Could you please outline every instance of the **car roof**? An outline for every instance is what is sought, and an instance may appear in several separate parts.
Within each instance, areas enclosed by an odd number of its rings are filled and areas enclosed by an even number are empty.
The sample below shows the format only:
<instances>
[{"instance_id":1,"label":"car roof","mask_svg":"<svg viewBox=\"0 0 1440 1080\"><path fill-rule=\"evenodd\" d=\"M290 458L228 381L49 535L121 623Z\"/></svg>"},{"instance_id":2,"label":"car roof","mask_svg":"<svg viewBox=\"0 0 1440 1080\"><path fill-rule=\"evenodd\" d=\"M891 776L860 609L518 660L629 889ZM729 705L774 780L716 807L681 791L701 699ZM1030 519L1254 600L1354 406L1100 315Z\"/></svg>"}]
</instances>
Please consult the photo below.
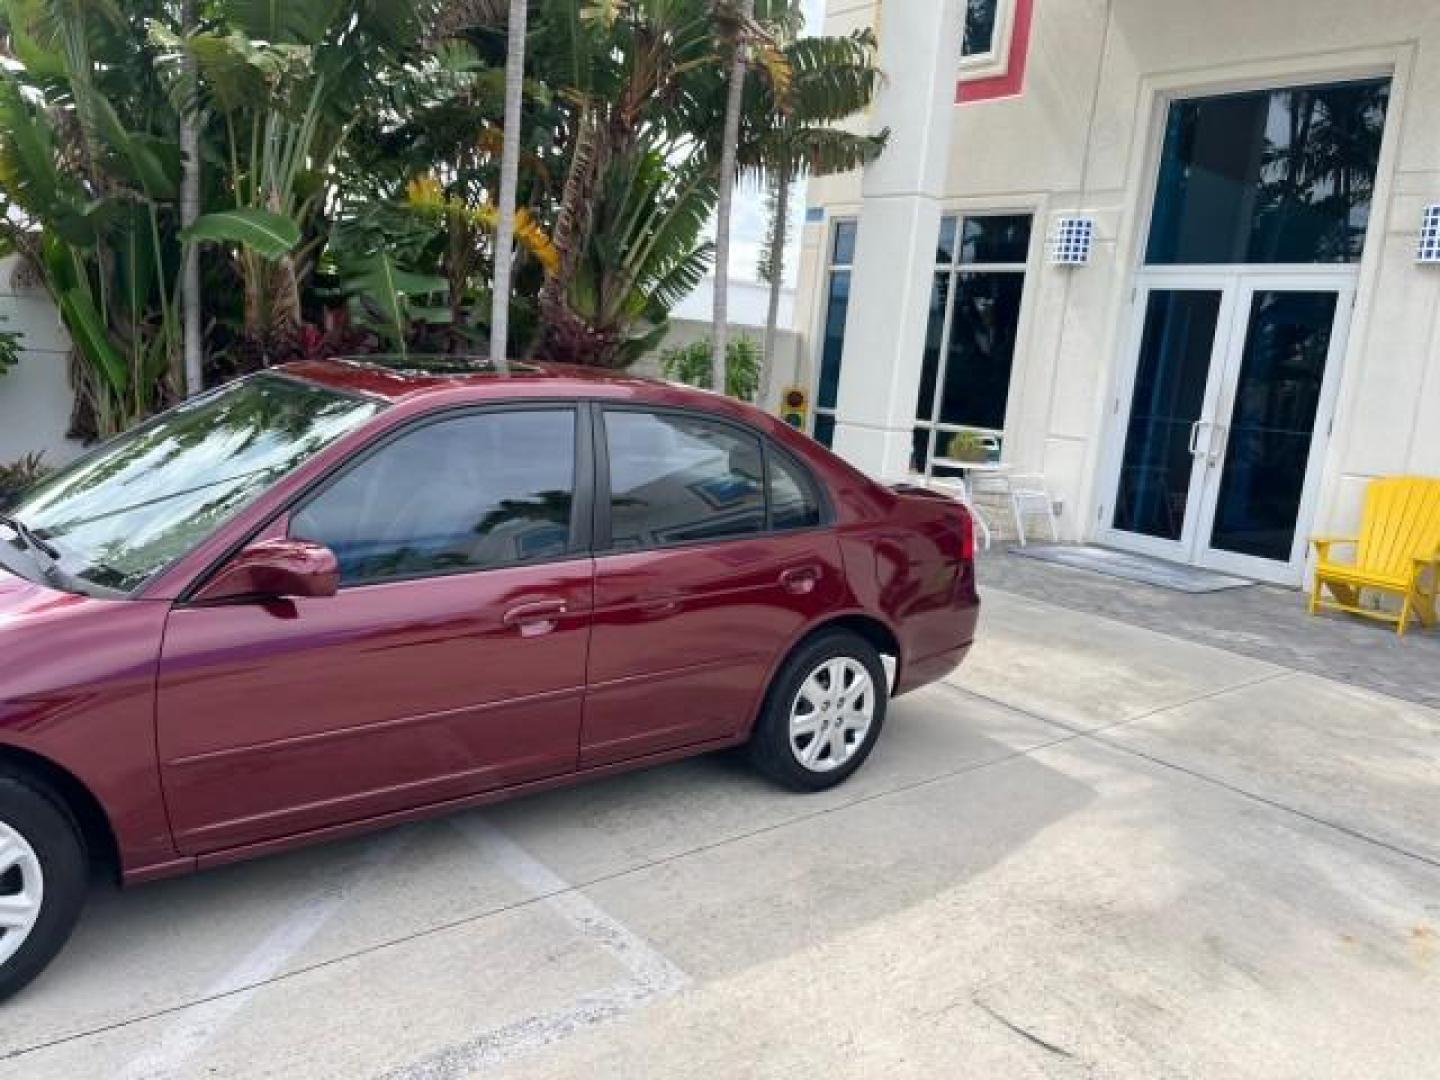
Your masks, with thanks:
<instances>
[{"instance_id":1,"label":"car roof","mask_svg":"<svg viewBox=\"0 0 1440 1080\"><path fill-rule=\"evenodd\" d=\"M499 373L483 359L463 356L364 357L293 362L272 370L337 390L399 403L432 396L467 397L477 400L513 398L517 396L552 397L599 396L650 396L646 390L666 400L692 396L696 404L707 403L713 406L716 397L708 392L600 368L548 363L513 362L508 373Z\"/></svg>"}]
</instances>

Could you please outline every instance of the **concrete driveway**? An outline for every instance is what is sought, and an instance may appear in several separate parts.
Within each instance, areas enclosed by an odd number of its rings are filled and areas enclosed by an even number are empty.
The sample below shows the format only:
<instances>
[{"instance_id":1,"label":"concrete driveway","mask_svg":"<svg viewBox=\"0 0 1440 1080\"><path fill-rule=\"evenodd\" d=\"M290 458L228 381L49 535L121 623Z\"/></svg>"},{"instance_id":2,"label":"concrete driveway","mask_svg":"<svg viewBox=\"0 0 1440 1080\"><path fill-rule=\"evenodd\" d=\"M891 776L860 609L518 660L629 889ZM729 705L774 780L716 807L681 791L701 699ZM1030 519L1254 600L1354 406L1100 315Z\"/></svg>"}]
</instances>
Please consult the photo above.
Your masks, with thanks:
<instances>
[{"instance_id":1,"label":"concrete driveway","mask_svg":"<svg viewBox=\"0 0 1440 1080\"><path fill-rule=\"evenodd\" d=\"M97 894L71 946L46 976L0 1012L0 1076L17 1078L288 1077L320 1078L763 1077L1436 1077L1440 1055L1440 713L1271 664L1001 592L989 592L982 644L954 683L900 701L872 762L843 790L805 799L773 791L730 756L705 759L138 890Z\"/></svg>"}]
</instances>

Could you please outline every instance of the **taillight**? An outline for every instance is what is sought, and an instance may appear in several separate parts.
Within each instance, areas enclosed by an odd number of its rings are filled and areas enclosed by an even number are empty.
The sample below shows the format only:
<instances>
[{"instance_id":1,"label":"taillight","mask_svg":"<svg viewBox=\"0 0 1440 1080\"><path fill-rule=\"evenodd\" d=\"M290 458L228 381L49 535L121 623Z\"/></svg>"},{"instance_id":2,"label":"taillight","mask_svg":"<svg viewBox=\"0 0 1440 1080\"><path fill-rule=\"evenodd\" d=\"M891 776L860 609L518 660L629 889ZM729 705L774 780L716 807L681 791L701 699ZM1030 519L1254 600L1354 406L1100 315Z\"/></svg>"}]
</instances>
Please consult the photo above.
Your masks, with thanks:
<instances>
[{"instance_id":1,"label":"taillight","mask_svg":"<svg viewBox=\"0 0 1440 1080\"><path fill-rule=\"evenodd\" d=\"M960 506L958 510L959 514L960 540L960 558L966 562L973 562L975 555L975 533L973 517L968 507Z\"/></svg>"}]
</instances>

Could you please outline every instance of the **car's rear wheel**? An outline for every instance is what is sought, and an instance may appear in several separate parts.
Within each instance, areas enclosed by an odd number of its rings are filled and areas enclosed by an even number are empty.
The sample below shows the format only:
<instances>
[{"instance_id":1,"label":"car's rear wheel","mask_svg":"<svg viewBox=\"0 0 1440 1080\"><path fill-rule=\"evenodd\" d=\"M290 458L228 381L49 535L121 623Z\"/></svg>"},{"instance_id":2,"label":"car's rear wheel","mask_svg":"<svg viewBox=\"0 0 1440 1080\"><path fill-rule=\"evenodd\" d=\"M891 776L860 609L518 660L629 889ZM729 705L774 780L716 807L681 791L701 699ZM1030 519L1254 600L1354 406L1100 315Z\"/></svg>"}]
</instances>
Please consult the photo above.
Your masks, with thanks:
<instances>
[{"instance_id":1,"label":"car's rear wheel","mask_svg":"<svg viewBox=\"0 0 1440 1080\"><path fill-rule=\"evenodd\" d=\"M762 772L784 786L801 791L824 791L841 783L860 768L873 749L883 726L888 702L887 681L881 656L865 638L845 630L822 631L799 646L776 676L750 744L751 758Z\"/></svg>"},{"instance_id":2,"label":"car's rear wheel","mask_svg":"<svg viewBox=\"0 0 1440 1080\"><path fill-rule=\"evenodd\" d=\"M62 803L30 778L0 768L0 1001L29 984L57 954L70 935L85 897L87 876L85 851L77 825Z\"/></svg>"}]
</instances>

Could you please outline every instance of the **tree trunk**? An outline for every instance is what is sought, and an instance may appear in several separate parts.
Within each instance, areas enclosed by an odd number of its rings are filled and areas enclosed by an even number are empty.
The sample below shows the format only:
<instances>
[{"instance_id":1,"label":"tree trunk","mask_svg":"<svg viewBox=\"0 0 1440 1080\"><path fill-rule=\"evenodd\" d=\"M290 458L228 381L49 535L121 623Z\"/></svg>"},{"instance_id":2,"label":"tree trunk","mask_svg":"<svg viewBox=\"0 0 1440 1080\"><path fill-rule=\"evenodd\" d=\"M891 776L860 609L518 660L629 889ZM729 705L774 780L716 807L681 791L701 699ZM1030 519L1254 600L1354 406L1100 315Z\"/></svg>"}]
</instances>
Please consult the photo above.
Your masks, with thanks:
<instances>
[{"instance_id":1,"label":"tree trunk","mask_svg":"<svg viewBox=\"0 0 1440 1080\"><path fill-rule=\"evenodd\" d=\"M491 365L498 371L508 372L508 329L520 148L521 109L522 104L528 0L510 0L505 89L505 110L498 223L494 252L494 267L490 351Z\"/></svg>"},{"instance_id":2,"label":"tree trunk","mask_svg":"<svg viewBox=\"0 0 1440 1080\"><path fill-rule=\"evenodd\" d=\"M541 293L542 308L563 303L578 253L586 238L587 207L592 190L599 143L599 128L594 107L587 101L582 106L576 122L576 134L551 240L560 254L560 269L545 281Z\"/></svg>"},{"instance_id":3,"label":"tree trunk","mask_svg":"<svg viewBox=\"0 0 1440 1080\"><path fill-rule=\"evenodd\" d=\"M203 316L201 291L200 244L184 244L181 287L183 339L183 368L177 389L186 398L203 390ZM201 183L200 140L197 118L193 110L198 107L198 100L186 100L179 133L183 167L180 195L180 222L182 230L188 228L199 218L201 210ZM187 95L194 95L198 78L195 59L187 48L183 55L184 81ZM183 0L181 11L181 33L187 35L195 29L194 0Z\"/></svg>"},{"instance_id":4,"label":"tree trunk","mask_svg":"<svg viewBox=\"0 0 1440 1080\"><path fill-rule=\"evenodd\" d=\"M735 54L728 92L720 167L713 305L713 363L712 386L715 391L723 394L728 390L727 369L729 336L728 292L731 222L743 94L748 67L748 52L743 28L735 43ZM740 0L738 11L747 24L753 17L755 0Z\"/></svg>"},{"instance_id":5,"label":"tree trunk","mask_svg":"<svg viewBox=\"0 0 1440 1080\"><path fill-rule=\"evenodd\" d=\"M784 252L788 241L789 209L791 182L789 171L782 167L777 174L776 181L778 185L774 210L776 219L771 228L771 248L769 257L770 287L766 326L759 379L759 405L766 408L770 399L770 387L774 369L774 357L781 297L784 280Z\"/></svg>"}]
</instances>

